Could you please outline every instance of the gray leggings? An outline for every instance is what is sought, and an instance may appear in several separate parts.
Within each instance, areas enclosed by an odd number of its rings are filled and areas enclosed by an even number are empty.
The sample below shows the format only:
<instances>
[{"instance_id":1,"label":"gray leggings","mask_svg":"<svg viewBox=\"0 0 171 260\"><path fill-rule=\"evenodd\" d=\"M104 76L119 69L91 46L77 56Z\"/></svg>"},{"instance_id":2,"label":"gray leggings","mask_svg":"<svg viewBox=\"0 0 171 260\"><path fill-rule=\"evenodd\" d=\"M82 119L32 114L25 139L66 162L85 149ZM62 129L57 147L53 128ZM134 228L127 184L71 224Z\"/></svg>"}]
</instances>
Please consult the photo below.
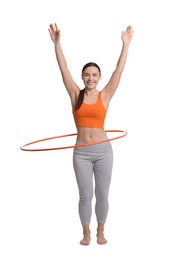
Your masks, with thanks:
<instances>
[{"instance_id":1,"label":"gray leggings","mask_svg":"<svg viewBox=\"0 0 171 260\"><path fill-rule=\"evenodd\" d=\"M91 217L92 212L92 208L91 204L93 196L93 174L94 172L95 186L95 192L96 200L95 211L98 223L104 224L106 220L108 212L108 200L109 188L111 180L112 169L113 165L113 152L112 147L110 142L104 142L106 143L97 144L83 147L75 148L73 154L73 161L74 169L78 186L80 199L79 200L79 212L80 218L82 225L89 225ZM100 140L104 140L108 138L105 135L105 137ZM80 144L82 142L77 141L76 144Z\"/></svg>"}]
</instances>

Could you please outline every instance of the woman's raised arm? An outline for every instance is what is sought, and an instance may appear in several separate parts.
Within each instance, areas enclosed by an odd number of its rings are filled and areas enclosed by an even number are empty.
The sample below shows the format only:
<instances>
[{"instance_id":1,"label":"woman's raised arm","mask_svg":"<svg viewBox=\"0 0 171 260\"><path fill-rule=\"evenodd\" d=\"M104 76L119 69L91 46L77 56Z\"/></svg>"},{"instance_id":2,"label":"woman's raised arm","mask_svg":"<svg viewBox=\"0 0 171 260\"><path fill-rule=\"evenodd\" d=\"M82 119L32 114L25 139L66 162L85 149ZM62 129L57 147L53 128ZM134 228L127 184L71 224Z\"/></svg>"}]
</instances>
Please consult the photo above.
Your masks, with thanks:
<instances>
[{"instance_id":1,"label":"woman's raised arm","mask_svg":"<svg viewBox=\"0 0 171 260\"><path fill-rule=\"evenodd\" d=\"M120 55L117 63L116 68L112 74L112 75L108 83L104 88L102 91L105 98L105 100L106 98L109 102L115 92L119 84L120 79L126 62L129 46L130 43L132 38L133 32L131 26L128 26L125 31L126 32L122 31L122 33L121 38L123 43Z\"/></svg>"},{"instance_id":2,"label":"woman's raised arm","mask_svg":"<svg viewBox=\"0 0 171 260\"><path fill-rule=\"evenodd\" d=\"M76 83L74 81L67 66L67 63L62 50L60 42L60 31L55 23L54 25L50 24L48 31L49 29L50 36L54 44L57 61L62 75L63 81L67 91L70 96L72 100L79 94L80 90Z\"/></svg>"}]
</instances>

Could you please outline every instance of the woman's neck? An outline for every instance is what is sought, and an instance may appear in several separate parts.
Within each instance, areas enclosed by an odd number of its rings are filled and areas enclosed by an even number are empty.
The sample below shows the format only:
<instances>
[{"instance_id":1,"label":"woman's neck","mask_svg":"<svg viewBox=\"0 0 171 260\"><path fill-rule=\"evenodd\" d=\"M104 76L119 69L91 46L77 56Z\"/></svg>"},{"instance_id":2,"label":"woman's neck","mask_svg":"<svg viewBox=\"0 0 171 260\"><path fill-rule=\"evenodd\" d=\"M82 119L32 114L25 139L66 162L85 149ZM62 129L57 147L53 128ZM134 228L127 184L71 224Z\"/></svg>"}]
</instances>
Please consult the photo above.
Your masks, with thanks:
<instances>
[{"instance_id":1,"label":"woman's neck","mask_svg":"<svg viewBox=\"0 0 171 260\"><path fill-rule=\"evenodd\" d=\"M96 89L87 89L86 87L84 94L85 92L85 94L87 97L91 97L96 95L100 92Z\"/></svg>"}]
</instances>

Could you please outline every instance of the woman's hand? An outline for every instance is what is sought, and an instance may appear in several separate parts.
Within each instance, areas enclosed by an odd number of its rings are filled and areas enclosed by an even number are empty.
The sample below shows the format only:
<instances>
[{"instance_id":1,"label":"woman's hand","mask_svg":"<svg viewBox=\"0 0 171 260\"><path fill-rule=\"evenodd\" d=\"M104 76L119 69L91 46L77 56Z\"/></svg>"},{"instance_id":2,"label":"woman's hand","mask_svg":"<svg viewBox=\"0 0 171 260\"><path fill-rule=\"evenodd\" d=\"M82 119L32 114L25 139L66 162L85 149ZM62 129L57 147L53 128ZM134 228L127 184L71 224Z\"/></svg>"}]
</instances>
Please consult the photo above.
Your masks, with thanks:
<instances>
[{"instance_id":1,"label":"woman's hand","mask_svg":"<svg viewBox=\"0 0 171 260\"><path fill-rule=\"evenodd\" d=\"M48 32L49 30L50 36L51 38L54 43L54 44L58 42L60 38L60 31L57 26L56 23L53 25L51 24L49 27Z\"/></svg>"},{"instance_id":2,"label":"woman's hand","mask_svg":"<svg viewBox=\"0 0 171 260\"><path fill-rule=\"evenodd\" d=\"M126 32L122 31L122 33L121 38L123 42L124 43L125 43L129 44L132 38L133 32L132 27L130 26L128 26L125 31Z\"/></svg>"}]
</instances>

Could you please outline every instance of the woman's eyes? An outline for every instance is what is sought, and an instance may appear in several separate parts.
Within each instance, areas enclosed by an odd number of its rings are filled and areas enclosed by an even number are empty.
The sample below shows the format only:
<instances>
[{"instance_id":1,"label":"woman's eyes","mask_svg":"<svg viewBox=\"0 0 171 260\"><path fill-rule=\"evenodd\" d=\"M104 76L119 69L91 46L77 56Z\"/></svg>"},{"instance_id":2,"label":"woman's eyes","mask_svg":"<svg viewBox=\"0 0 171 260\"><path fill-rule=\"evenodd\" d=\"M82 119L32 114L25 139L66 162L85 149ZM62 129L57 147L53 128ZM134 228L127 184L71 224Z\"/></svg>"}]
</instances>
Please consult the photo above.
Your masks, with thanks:
<instances>
[{"instance_id":1,"label":"woman's eyes","mask_svg":"<svg viewBox=\"0 0 171 260\"><path fill-rule=\"evenodd\" d=\"M96 74L92 74L93 77L97 77L99 75ZM85 77L86 75L86 77L91 75L87 74L84 74Z\"/></svg>"}]
</instances>

